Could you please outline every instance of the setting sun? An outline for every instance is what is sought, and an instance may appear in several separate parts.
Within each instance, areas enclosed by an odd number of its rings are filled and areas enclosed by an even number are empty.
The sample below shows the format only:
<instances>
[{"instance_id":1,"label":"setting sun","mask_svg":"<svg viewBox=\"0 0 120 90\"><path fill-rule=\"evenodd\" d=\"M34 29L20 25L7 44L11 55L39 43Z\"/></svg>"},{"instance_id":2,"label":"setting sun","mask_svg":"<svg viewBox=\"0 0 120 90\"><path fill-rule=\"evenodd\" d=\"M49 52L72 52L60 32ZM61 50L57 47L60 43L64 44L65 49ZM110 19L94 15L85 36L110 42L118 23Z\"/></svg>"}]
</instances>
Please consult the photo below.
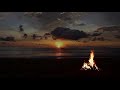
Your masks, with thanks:
<instances>
[{"instance_id":1,"label":"setting sun","mask_svg":"<svg viewBox=\"0 0 120 90\"><path fill-rule=\"evenodd\" d=\"M61 41L56 41L55 44L57 48L59 48L63 47L64 43Z\"/></svg>"}]
</instances>

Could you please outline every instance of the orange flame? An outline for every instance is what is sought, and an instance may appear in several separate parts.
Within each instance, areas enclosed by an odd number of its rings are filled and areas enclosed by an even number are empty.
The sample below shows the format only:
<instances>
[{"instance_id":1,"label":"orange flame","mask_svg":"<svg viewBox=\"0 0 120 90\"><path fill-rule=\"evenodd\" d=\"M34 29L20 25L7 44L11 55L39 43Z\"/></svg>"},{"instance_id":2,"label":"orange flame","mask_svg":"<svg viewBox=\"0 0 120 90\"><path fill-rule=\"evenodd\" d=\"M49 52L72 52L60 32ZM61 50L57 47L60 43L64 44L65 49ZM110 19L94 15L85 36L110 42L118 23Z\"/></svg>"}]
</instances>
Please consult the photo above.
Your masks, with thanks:
<instances>
[{"instance_id":1,"label":"orange flame","mask_svg":"<svg viewBox=\"0 0 120 90\"><path fill-rule=\"evenodd\" d=\"M94 52L95 51L91 50L89 61L88 63L85 63L85 61L82 67L82 69L86 70L89 69L93 69L91 68L98 70L99 70L94 61Z\"/></svg>"}]
</instances>

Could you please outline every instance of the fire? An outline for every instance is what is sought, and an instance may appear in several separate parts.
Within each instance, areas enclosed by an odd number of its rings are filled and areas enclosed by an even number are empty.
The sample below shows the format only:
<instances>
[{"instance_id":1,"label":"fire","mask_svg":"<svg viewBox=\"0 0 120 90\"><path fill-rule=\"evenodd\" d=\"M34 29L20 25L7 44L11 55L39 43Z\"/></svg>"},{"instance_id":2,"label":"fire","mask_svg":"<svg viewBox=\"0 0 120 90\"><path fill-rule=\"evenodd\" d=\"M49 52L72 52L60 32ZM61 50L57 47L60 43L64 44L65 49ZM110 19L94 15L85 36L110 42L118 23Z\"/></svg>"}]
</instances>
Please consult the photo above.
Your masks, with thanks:
<instances>
[{"instance_id":1,"label":"fire","mask_svg":"<svg viewBox=\"0 0 120 90\"><path fill-rule=\"evenodd\" d=\"M94 52L95 51L91 50L90 57L88 63L85 63L85 61L82 67L82 69L87 70L88 69L92 69L99 70L94 61Z\"/></svg>"},{"instance_id":2,"label":"fire","mask_svg":"<svg viewBox=\"0 0 120 90\"><path fill-rule=\"evenodd\" d=\"M55 44L57 48L60 48L64 46L64 43L61 41L56 41Z\"/></svg>"}]
</instances>

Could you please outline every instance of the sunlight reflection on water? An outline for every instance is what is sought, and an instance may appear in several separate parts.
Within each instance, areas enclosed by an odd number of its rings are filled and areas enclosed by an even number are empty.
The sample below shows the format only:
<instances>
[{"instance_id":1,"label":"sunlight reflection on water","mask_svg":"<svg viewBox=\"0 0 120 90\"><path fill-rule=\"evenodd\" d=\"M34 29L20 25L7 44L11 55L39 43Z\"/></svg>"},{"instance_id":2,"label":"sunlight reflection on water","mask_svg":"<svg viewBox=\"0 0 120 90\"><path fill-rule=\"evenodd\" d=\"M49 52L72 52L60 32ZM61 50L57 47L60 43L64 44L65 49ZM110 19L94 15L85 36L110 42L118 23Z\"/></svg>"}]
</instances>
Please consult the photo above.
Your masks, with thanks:
<instances>
[{"instance_id":1,"label":"sunlight reflection on water","mask_svg":"<svg viewBox=\"0 0 120 90\"><path fill-rule=\"evenodd\" d=\"M48 56L52 57L50 56L55 57L57 57L57 59L61 59L60 58L65 56L66 57L72 57L70 56L75 57L87 57L89 56L90 48L70 48L60 49L44 48L30 48L14 47L0 47L0 57L43 57L41 56L46 57L50 57ZM98 57L96 56L100 57L103 56L101 57L110 56L120 56L120 49L116 49L104 48L95 48L95 56Z\"/></svg>"},{"instance_id":2,"label":"sunlight reflection on water","mask_svg":"<svg viewBox=\"0 0 120 90\"><path fill-rule=\"evenodd\" d=\"M61 49L58 49L55 54L55 57L56 55L57 59L61 59L61 56L63 56L63 53L61 53Z\"/></svg>"}]
</instances>

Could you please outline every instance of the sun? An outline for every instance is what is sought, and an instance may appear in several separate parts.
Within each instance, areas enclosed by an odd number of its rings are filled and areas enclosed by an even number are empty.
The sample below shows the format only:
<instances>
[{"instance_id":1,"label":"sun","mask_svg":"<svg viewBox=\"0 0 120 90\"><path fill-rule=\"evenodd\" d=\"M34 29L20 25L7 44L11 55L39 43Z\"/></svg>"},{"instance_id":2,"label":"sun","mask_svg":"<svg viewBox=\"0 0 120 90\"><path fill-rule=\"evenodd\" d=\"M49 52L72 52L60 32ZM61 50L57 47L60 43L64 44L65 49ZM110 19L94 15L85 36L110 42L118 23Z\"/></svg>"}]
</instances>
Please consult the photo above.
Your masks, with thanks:
<instances>
[{"instance_id":1,"label":"sun","mask_svg":"<svg viewBox=\"0 0 120 90\"><path fill-rule=\"evenodd\" d=\"M60 48L64 46L64 43L61 41L56 41L55 44L57 48Z\"/></svg>"}]
</instances>

